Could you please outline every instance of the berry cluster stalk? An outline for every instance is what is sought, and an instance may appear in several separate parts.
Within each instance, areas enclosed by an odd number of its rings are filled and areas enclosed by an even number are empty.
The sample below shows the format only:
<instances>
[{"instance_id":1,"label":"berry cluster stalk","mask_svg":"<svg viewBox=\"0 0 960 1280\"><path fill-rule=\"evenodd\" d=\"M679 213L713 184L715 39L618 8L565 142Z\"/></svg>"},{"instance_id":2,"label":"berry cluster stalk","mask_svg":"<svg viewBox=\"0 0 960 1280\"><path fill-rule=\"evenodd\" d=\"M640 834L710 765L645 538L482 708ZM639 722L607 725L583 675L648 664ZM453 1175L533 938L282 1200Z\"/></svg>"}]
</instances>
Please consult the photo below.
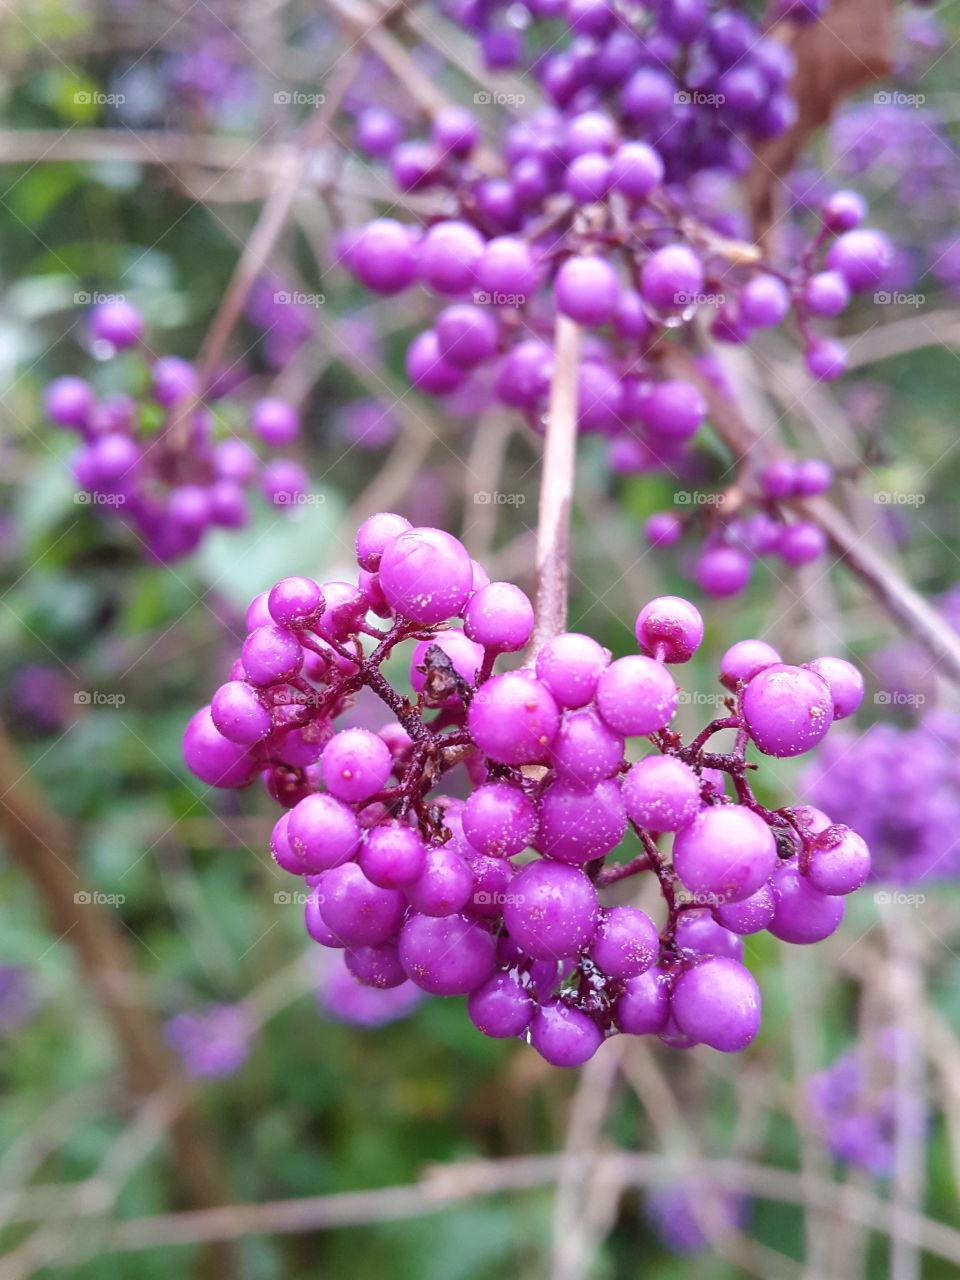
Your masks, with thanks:
<instances>
[{"instance_id":1,"label":"berry cluster stalk","mask_svg":"<svg viewBox=\"0 0 960 1280\"><path fill-rule=\"evenodd\" d=\"M577 425L577 384L579 363L580 329L573 321L561 315L557 317L555 347L555 369L550 392L542 466L536 558L536 623L529 654L531 665L544 644L565 629L568 597L570 514L574 484Z\"/></svg>"}]
</instances>

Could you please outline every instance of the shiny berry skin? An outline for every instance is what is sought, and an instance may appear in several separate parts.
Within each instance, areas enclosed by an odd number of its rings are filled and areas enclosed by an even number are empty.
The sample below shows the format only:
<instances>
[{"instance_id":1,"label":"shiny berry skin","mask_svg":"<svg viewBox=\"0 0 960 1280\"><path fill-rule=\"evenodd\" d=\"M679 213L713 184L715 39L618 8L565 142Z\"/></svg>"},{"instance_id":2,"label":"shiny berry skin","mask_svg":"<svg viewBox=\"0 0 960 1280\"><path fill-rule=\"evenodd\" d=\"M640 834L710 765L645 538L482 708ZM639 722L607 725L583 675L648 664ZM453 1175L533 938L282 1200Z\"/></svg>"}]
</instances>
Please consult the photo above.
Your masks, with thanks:
<instances>
[{"instance_id":1,"label":"shiny berry skin","mask_svg":"<svg viewBox=\"0 0 960 1280\"><path fill-rule=\"evenodd\" d=\"M704 809L675 835L673 854L674 868L686 887L695 895L703 895L714 902L736 902L748 897L761 887L777 866L777 847L771 828L756 814L738 805L719 805Z\"/></svg>"},{"instance_id":2,"label":"shiny berry skin","mask_svg":"<svg viewBox=\"0 0 960 1280\"><path fill-rule=\"evenodd\" d=\"M598 680L596 700L599 712L609 726L625 736L649 734L667 726L676 708L678 693L675 683L664 667L644 655L630 655L614 662L602 672Z\"/></svg>"},{"instance_id":3,"label":"shiny berry skin","mask_svg":"<svg viewBox=\"0 0 960 1280\"><path fill-rule=\"evenodd\" d=\"M670 1002L671 1013L680 1029L698 1041L723 1052L737 1052L746 1047L755 1037L759 1029L761 1013L761 996L756 982L748 970L736 961L725 957L712 957L702 961L683 973L675 983Z\"/></svg>"},{"instance_id":4,"label":"shiny berry skin","mask_svg":"<svg viewBox=\"0 0 960 1280\"><path fill-rule=\"evenodd\" d=\"M501 763L518 765L536 763L545 759L550 745L559 727L559 709L547 687L525 670L495 676L482 685L472 700L468 715L469 728L476 744L485 754Z\"/></svg>"},{"instance_id":5,"label":"shiny berry skin","mask_svg":"<svg viewBox=\"0 0 960 1280\"><path fill-rule=\"evenodd\" d=\"M690 766L672 756L651 755L632 765L623 780L623 796L628 816L638 825L656 832L678 831L694 819L700 808L700 780Z\"/></svg>"},{"instance_id":6,"label":"shiny berry skin","mask_svg":"<svg viewBox=\"0 0 960 1280\"><path fill-rule=\"evenodd\" d=\"M413 528L402 533L388 544L382 554L379 567L380 584L387 599L397 613L425 625L432 625L459 614L471 593L473 581L472 564L468 553L460 542L445 532L429 528Z\"/></svg>"},{"instance_id":7,"label":"shiny berry skin","mask_svg":"<svg viewBox=\"0 0 960 1280\"><path fill-rule=\"evenodd\" d=\"M821 741L829 729L834 716L832 699L828 683L815 671L780 663L763 669L747 683L742 694L742 711L745 725L756 746L765 754L778 757L789 757L804 753Z\"/></svg>"},{"instance_id":8,"label":"shiny berry skin","mask_svg":"<svg viewBox=\"0 0 960 1280\"><path fill-rule=\"evenodd\" d=\"M665 596L652 600L641 609L635 624L635 634L642 652L653 657L660 655L666 663L683 663L689 661L698 648L703 638L704 626L701 614L691 603L679 597Z\"/></svg>"}]
</instances>

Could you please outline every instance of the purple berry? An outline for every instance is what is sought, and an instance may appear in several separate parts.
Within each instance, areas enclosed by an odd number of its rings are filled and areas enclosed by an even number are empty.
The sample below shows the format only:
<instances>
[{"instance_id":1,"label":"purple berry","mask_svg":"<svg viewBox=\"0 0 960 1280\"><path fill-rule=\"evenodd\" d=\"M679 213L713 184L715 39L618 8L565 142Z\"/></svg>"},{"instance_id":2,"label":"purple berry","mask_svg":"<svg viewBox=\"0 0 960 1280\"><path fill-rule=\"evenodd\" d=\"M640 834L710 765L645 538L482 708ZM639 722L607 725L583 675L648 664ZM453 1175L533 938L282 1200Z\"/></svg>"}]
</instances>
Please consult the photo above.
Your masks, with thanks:
<instances>
[{"instance_id":1,"label":"purple berry","mask_svg":"<svg viewBox=\"0 0 960 1280\"><path fill-rule=\"evenodd\" d=\"M268 397L260 400L252 407L250 425L255 434L272 446L282 446L290 443L297 438L300 428L299 414L293 405L286 401L277 397Z\"/></svg>"},{"instance_id":2,"label":"purple berry","mask_svg":"<svg viewBox=\"0 0 960 1280\"><path fill-rule=\"evenodd\" d=\"M801 754L816 745L826 734L833 719L833 707L829 684L814 671L781 663L763 669L747 683L742 695L742 712L745 725L756 746L765 754L778 757L788 757Z\"/></svg>"},{"instance_id":3,"label":"purple berry","mask_svg":"<svg viewBox=\"0 0 960 1280\"><path fill-rule=\"evenodd\" d=\"M483 753L501 763L514 765L538 763L545 759L550 745L559 727L559 709L548 688L527 671L515 671L495 676L482 685L471 702L468 717L470 731L476 744Z\"/></svg>"},{"instance_id":4,"label":"purple berry","mask_svg":"<svg viewBox=\"0 0 960 1280\"><path fill-rule=\"evenodd\" d=\"M467 801L462 814L463 833L474 848L484 854L507 858L519 853L530 845L536 833L537 815L534 803L518 787L502 782L489 782L473 791Z\"/></svg>"},{"instance_id":5,"label":"purple berry","mask_svg":"<svg viewBox=\"0 0 960 1280\"><path fill-rule=\"evenodd\" d=\"M761 996L755 980L748 970L736 961L725 957L712 957L702 961L681 975L675 984L670 1003L672 1016L681 1030L698 1041L723 1052L735 1052L743 1049L754 1039L759 1029L761 1013Z\"/></svg>"},{"instance_id":6,"label":"purple berry","mask_svg":"<svg viewBox=\"0 0 960 1280\"><path fill-rule=\"evenodd\" d=\"M602 911L599 923L590 948L590 957L606 976L617 979L635 978L652 967L659 955L659 934L653 922L644 912L629 906L617 906Z\"/></svg>"},{"instance_id":7,"label":"purple berry","mask_svg":"<svg viewBox=\"0 0 960 1280\"><path fill-rule=\"evenodd\" d=\"M600 675L610 662L610 653L589 636L571 632L554 637L544 645L537 656L536 665L537 678L548 687L558 703L564 707L574 708L584 706L593 700Z\"/></svg>"},{"instance_id":8,"label":"purple berry","mask_svg":"<svg viewBox=\"0 0 960 1280\"><path fill-rule=\"evenodd\" d=\"M183 738L183 756L188 767L202 781L211 786L233 788L245 786L251 779L256 766L245 747L229 740L216 728L209 705L195 713L186 726Z\"/></svg>"},{"instance_id":9,"label":"purple berry","mask_svg":"<svg viewBox=\"0 0 960 1280\"><path fill-rule=\"evenodd\" d=\"M523 649L529 641L534 626L534 610L528 598L517 586L503 582L492 582L472 595L464 611L464 629L467 635L478 644L498 652L513 652Z\"/></svg>"},{"instance_id":10,"label":"purple berry","mask_svg":"<svg viewBox=\"0 0 960 1280\"><path fill-rule=\"evenodd\" d=\"M379 219L370 223L360 231L353 243L349 255L350 266L363 285L374 292L385 295L396 294L408 288L414 281L417 271L417 259L409 229L393 219Z\"/></svg>"},{"instance_id":11,"label":"purple berry","mask_svg":"<svg viewBox=\"0 0 960 1280\"><path fill-rule=\"evenodd\" d=\"M623 781L623 797L629 817L639 826L655 832L678 831L694 819L700 808L700 780L691 767L673 756L652 755L632 765Z\"/></svg>"},{"instance_id":12,"label":"purple berry","mask_svg":"<svg viewBox=\"0 0 960 1280\"><path fill-rule=\"evenodd\" d=\"M311 794L300 800L292 810L287 834L294 853L309 871L321 872L345 863L356 854L360 841L360 828L354 813L343 803L331 796L322 794Z\"/></svg>"},{"instance_id":13,"label":"purple berry","mask_svg":"<svg viewBox=\"0 0 960 1280\"><path fill-rule=\"evenodd\" d=\"M635 634L642 652L652 657L662 656L663 661L674 664L687 662L699 648L703 638L704 626L701 614L691 603L679 597L665 596L652 600L641 609L635 624Z\"/></svg>"},{"instance_id":14,"label":"purple berry","mask_svg":"<svg viewBox=\"0 0 960 1280\"><path fill-rule=\"evenodd\" d=\"M213 721L220 733L233 742L246 746L251 746L268 735L272 727L271 715L250 685L242 681L229 681L216 691L211 702L211 713Z\"/></svg>"},{"instance_id":15,"label":"purple berry","mask_svg":"<svg viewBox=\"0 0 960 1280\"><path fill-rule=\"evenodd\" d=\"M728 546L716 546L705 551L697 562L696 569L696 579L699 585L707 594L718 597L734 596L744 589L749 581L751 572L751 562L747 555L736 547Z\"/></svg>"},{"instance_id":16,"label":"purple berry","mask_svg":"<svg viewBox=\"0 0 960 1280\"><path fill-rule=\"evenodd\" d=\"M630 655L614 662L601 673L597 685L596 701L599 712L609 726L625 736L650 734L666 727L676 710L678 692L674 680L662 665L643 655Z\"/></svg>"},{"instance_id":17,"label":"purple berry","mask_svg":"<svg viewBox=\"0 0 960 1280\"><path fill-rule=\"evenodd\" d=\"M534 1013L535 1006L529 990L523 986L515 970L496 973L483 984L469 994L467 1002L468 1015L473 1023L483 1034L493 1038L508 1038L521 1035L527 1028Z\"/></svg>"},{"instance_id":18,"label":"purple berry","mask_svg":"<svg viewBox=\"0 0 960 1280\"><path fill-rule=\"evenodd\" d=\"M270 591L267 602L271 618L278 627L290 629L306 628L312 624L324 607L324 601L319 586L309 578L292 576L280 580Z\"/></svg>"},{"instance_id":19,"label":"purple berry","mask_svg":"<svg viewBox=\"0 0 960 1280\"><path fill-rule=\"evenodd\" d=\"M774 916L768 927L770 933L784 942L805 945L821 941L836 931L843 918L845 907L843 897L825 895L814 887L791 860L778 868L773 883L776 906Z\"/></svg>"},{"instance_id":20,"label":"purple berry","mask_svg":"<svg viewBox=\"0 0 960 1280\"><path fill-rule=\"evenodd\" d=\"M373 827L365 833L358 860L361 869L370 882L382 888L401 889L413 882L421 875L426 857L426 850L420 836L412 829L397 822L391 822Z\"/></svg>"},{"instance_id":21,"label":"purple berry","mask_svg":"<svg viewBox=\"0 0 960 1280\"><path fill-rule=\"evenodd\" d=\"M592 1057L602 1043L603 1035L596 1023L586 1014L575 1008L560 1002L552 1002L541 1007L535 1015L530 1028L530 1043L545 1060L555 1066L573 1068L581 1065Z\"/></svg>"},{"instance_id":22,"label":"purple berry","mask_svg":"<svg viewBox=\"0 0 960 1280\"><path fill-rule=\"evenodd\" d=\"M382 554L379 568L380 584L394 611L422 625L433 625L460 613L472 591L473 573L470 556L459 541L441 530L429 528L413 528L405 531L389 542Z\"/></svg>"},{"instance_id":23,"label":"purple berry","mask_svg":"<svg viewBox=\"0 0 960 1280\"><path fill-rule=\"evenodd\" d=\"M392 771L393 759L388 747L381 738L365 729L355 728L342 730L328 742L320 759L321 771L324 783L331 794L349 804L371 799L385 787Z\"/></svg>"},{"instance_id":24,"label":"purple berry","mask_svg":"<svg viewBox=\"0 0 960 1280\"><path fill-rule=\"evenodd\" d=\"M626 813L620 789L615 781L607 780L601 782L590 792L558 780L551 783L541 795L538 809L539 827L536 843L539 850L549 857L564 863L582 865L604 855L619 844L626 830Z\"/></svg>"},{"instance_id":25,"label":"purple berry","mask_svg":"<svg viewBox=\"0 0 960 1280\"><path fill-rule=\"evenodd\" d=\"M465 915L454 915L438 918L412 913L401 928L398 948L400 961L409 979L418 987L433 994L446 996L466 994L483 984L494 970L496 946L493 936L481 926L472 922Z\"/></svg>"},{"instance_id":26,"label":"purple berry","mask_svg":"<svg viewBox=\"0 0 960 1280\"><path fill-rule=\"evenodd\" d=\"M543 859L524 866L512 882L511 891L503 910L504 922L511 937L528 957L545 960L559 960L577 953L589 944L594 935L599 917L599 906L595 889L588 877L574 866Z\"/></svg>"},{"instance_id":27,"label":"purple berry","mask_svg":"<svg viewBox=\"0 0 960 1280\"><path fill-rule=\"evenodd\" d=\"M766 667L781 663L780 654L770 645L763 641L754 639L746 639L737 642L728 649L721 660L720 669L720 680L728 689L735 690L741 681L746 682Z\"/></svg>"},{"instance_id":28,"label":"purple berry","mask_svg":"<svg viewBox=\"0 0 960 1280\"><path fill-rule=\"evenodd\" d=\"M757 891L770 876L777 865L777 847L771 828L756 814L740 806L719 805L704 809L675 835L673 854L674 868L688 890L697 895L704 895L717 903L741 901Z\"/></svg>"},{"instance_id":29,"label":"purple berry","mask_svg":"<svg viewBox=\"0 0 960 1280\"><path fill-rule=\"evenodd\" d=\"M830 657L822 657L804 665L821 677L828 684L833 704L833 720L841 720L853 714L861 704L864 694L864 681L861 672L847 660Z\"/></svg>"}]
</instances>

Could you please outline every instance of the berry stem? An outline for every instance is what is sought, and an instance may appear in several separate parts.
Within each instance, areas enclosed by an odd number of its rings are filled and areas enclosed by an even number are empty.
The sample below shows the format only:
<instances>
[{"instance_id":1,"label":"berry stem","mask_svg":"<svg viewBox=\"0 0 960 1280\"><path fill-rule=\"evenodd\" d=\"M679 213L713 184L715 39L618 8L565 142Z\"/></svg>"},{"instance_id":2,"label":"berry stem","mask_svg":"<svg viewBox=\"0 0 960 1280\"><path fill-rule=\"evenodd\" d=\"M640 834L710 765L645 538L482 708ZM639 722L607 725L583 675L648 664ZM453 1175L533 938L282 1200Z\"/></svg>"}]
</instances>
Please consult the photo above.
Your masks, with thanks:
<instances>
[{"instance_id":1,"label":"berry stem","mask_svg":"<svg viewBox=\"0 0 960 1280\"><path fill-rule=\"evenodd\" d=\"M578 406L578 377L580 342L580 328L567 317L558 314L556 326L554 375L550 391L542 467L536 561L536 623L527 659L528 664L532 665L541 647L566 627L568 590L570 515L574 483Z\"/></svg>"}]
</instances>

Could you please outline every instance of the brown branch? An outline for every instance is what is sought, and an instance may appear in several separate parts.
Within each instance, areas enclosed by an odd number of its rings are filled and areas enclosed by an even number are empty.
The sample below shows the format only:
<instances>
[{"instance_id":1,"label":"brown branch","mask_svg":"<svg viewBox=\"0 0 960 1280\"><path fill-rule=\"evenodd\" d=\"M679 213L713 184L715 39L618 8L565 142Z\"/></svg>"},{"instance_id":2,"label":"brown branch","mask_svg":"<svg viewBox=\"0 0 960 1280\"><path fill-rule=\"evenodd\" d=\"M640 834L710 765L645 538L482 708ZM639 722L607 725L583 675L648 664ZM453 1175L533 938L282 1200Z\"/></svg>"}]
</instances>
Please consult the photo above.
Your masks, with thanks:
<instances>
[{"instance_id":1,"label":"brown branch","mask_svg":"<svg viewBox=\"0 0 960 1280\"><path fill-rule=\"evenodd\" d=\"M52 815L49 802L31 784L27 770L6 734L0 729L0 831L10 855L32 883L42 901L55 937L69 942L111 1022L132 1089L142 1098L172 1087L189 1088L164 1041L162 1031L143 990L128 940L111 913L91 899L90 886L74 867L65 832ZM170 1131L180 1178L193 1202L204 1208L224 1203L226 1188L210 1145L203 1136L197 1114L186 1105L171 1122ZM232 1254L221 1252L211 1261L216 1277L236 1275Z\"/></svg>"},{"instance_id":2,"label":"brown branch","mask_svg":"<svg viewBox=\"0 0 960 1280\"><path fill-rule=\"evenodd\" d=\"M210 377L222 360L229 339L239 319L251 288L265 267L275 244L287 222L311 160L311 151L329 132L343 97L353 80L357 58L346 57L339 66L320 111L301 131L295 150L282 161L271 194L265 202L250 238L236 265L233 275L202 346L198 362L201 391L205 388Z\"/></svg>"},{"instance_id":3,"label":"brown branch","mask_svg":"<svg viewBox=\"0 0 960 1280\"><path fill-rule=\"evenodd\" d=\"M298 1234L407 1218L442 1211L451 1205L474 1197L541 1188L555 1182L563 1166L564 1155L537 1155L457 1164L428 1170L420 1182L411 1185L181 1213L128 1219L108 1227L101 1239L104 1252L122 1252L168 1245L194 1245L214 1240L235 1240L251 1235ZM893 1230L889 1205L871 1193L850 1188L841 1206L836 1182L816 1179L805 1187L799 1173L743 1160L697 1160L696 1169L718 1187L769 1201L800 1205L807 1198L826 1214L844 1213L874 1231L889 1236ZM605 1176L625 1188L674 1181L678 1173L675 1157L613 1151L598 1157ZM902 1234L928 1253L960 1265L960 1230L916 1213L906 1213L900 1225Z\"/></svg>"},{"instance_id":4,"label":"brown branch","mask_svg":"<svg viewBox=\"0 0 960 1280\"><path fill-rule=\"evenodd\" d=\"M570 514L573 495L577 430L580 329L573 321L558 314L555 333L555 365L548 406L541 476L536 561L536 622L527 662L531 666L542 645L566 628L569 569Z\"/></svg>"},{"instance_id":5,"label":"brown branch","mask_svg":"<svg viewBox=\"0 0 960 1280\"><path fill-rule=\"evenodd\" d=\"M791 500L789 505L799 515L820 527L847 568L865 584L888 615L921 644L948 677L960 684L960 637L925 599L861 538L841 513L824 497ZM756 466L776 456L775 444L761 436L746 419L737 405L720 394L702 375L688 353L673 343L663 354L663 363L679 376L697 384L707 402L710 421L737 458L749 457Z\"/></svg>"}]
</instances>

